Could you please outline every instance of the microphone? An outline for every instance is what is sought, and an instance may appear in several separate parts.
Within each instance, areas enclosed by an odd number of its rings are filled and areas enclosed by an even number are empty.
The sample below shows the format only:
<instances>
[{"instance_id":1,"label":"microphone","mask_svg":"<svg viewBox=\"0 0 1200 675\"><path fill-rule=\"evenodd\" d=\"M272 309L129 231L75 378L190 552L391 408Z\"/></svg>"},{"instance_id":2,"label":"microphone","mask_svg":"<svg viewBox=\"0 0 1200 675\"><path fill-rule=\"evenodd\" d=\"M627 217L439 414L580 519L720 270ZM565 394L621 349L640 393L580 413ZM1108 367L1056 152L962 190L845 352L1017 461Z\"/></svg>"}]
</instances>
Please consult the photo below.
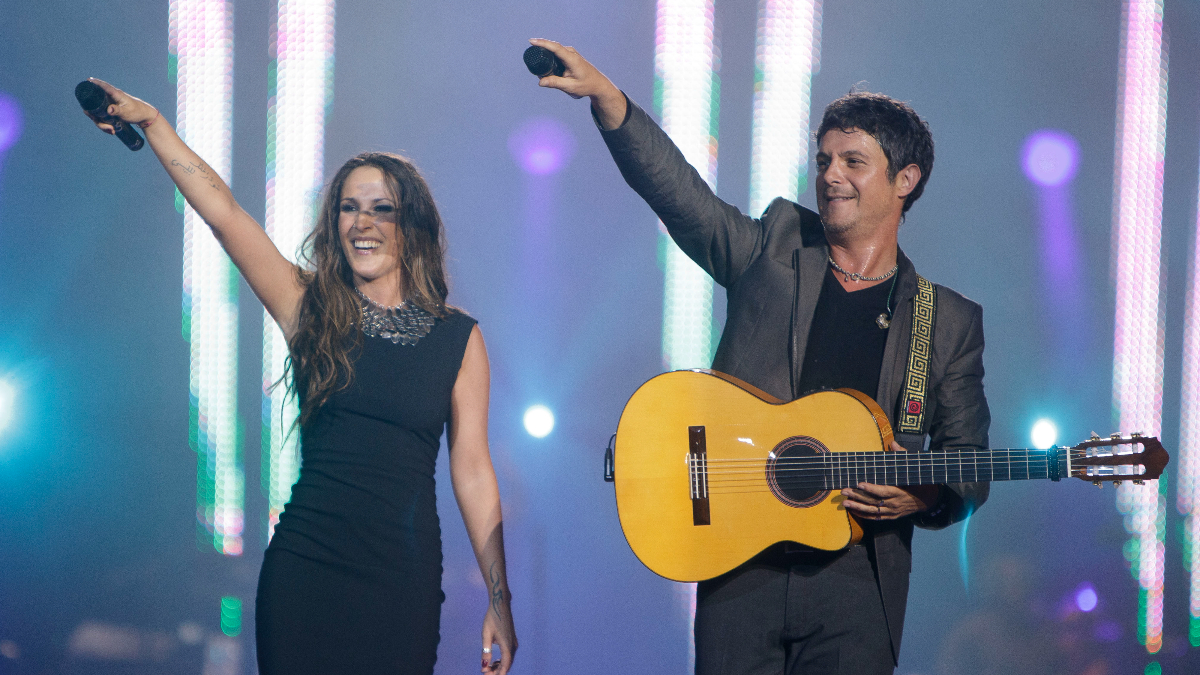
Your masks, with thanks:
<instances>
[{"instance_id":1,"label":"microphone","mask_svg":"<svg viewBox=\"0 0 1200 675\"><path fill-rule=\"evenodd\" d=\"M526 49L523 55L523 59L529 71L539 78L553 75L561 77L565 72L565 65L549 50L540 46L532 45Z\"/></svg>"},{"instance_id":2,"label":"microphone","mask_svg":"<svg viewBox=\"0 0 1200 675\"><path fill-rule=\"evenodd\" d=\"M132 151L136 151L142 148L144 144L143 138L131 127L123 121L108 114L107 109L112 102L105 91L98 85L86 80L79 83L75 89L75 95L85 113L94 120L107 123L113 126L115 135Z\"/></svg>"}]
</instances>

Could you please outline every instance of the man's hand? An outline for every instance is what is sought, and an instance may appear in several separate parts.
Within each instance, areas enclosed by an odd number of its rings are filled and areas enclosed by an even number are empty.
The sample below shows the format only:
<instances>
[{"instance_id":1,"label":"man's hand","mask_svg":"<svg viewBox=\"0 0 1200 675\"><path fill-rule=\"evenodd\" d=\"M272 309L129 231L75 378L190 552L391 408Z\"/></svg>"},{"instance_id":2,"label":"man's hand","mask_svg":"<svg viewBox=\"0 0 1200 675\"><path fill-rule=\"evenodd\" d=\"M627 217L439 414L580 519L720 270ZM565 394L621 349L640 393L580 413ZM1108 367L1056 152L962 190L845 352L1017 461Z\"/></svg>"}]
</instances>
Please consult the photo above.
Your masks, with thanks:
<instances>
[{"instance_id":1,"label":"man's hand","mask_svg":"<svg viewBox=\"0 0 1200 675\"><path fill-rule=\"evenodd\" d=\"M864 482L858 484L857 489L845 488L840 492L845 498L841 504L859 518L870 520L893 520L931 509L935 504L939 495L939 488L935 485L927 485L902 487L879 485ZM893 441L891 451L904 452L904 448Z\"/></svg>"},{"instance_id":2,"label":"man's hand","mask_svg":"<svg viewBox=\"0 0 1200 675\"><path fill-rule=\"evenodd\" d=\"M626 100L624 95L608 78L585 59L572 47L564 46L555 41L535 38L530 40L531 44L542 47L552 52L566 68L563 77L551 75L539 79L539 86L558 89L575 98L589 97L602 126L606 131L619 127L624 120L626 112Z\"/></svg>"}]
</instances>

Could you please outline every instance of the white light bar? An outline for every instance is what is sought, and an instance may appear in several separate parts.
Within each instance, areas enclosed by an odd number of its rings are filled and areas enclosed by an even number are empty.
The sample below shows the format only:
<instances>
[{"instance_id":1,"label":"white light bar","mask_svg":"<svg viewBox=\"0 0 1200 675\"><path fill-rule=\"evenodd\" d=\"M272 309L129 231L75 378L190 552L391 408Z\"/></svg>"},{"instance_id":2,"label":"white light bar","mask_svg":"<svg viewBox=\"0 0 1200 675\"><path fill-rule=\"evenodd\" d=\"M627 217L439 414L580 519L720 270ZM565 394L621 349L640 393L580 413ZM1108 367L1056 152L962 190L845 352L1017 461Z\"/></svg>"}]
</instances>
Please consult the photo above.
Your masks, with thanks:
<instances>
[{"instance_id":1,"label":"white light bar","mask_svg":"<svg viewBox=\"0 0 1200 675\"><path fill-rule=\"evenodd\" d=\"M715 190L717 165L715 72L717 64L713 46L713 5L711 0L659 0L657 7L655 64L656 95L663 128L679 148L686 159ZM709 367L712 359L712 303L713 281L672 242L666 241L663 325L663 361L668 370Z\"/></svg>"},{"instance_id":2,"label":"white light bar","mask_svg":"<svg viewBox=\"0 0 1200 675\"><path fill-rule=\"evenodd\" d=\"M756 75L754 99L750 185L750 214L757 217L766 209L772 199L782 196L795 201L807 186L807 165L810 130L810 98L812 77L820 68L821 0L760 0L756 42Z\"/></svg>"},{"instance_id":3,"label":"white light bar","mask_svg":"<svg viewBox=\"0 0 1200 675\"><path fill-rule=\"evenodd\" d=\"M184 206L184 334L190 343L191 445L198 454L197 518L217 550L226 555L240 555L243 549L244 485L236 410L238 274L205 223L188 206ZM177 125L180 136L229 183L230 179L232 110L232 3L221 0L171 0L169 8L170 70L177 82Z\"/></svg>"},{"instance_id":4,"label":"white light bar","mask_svg":"<svg viewBox=\"0 0 1200 675\"><path fill-rule=\"evenodd\" d=\"M323 140L327 106L331 99L334 44L334 0L280 0L273 38L269 101L265 229L285 257L296 263L302 241L315 222L323 178ZM287 395L285 383L271 389L283 375L288 349L285 338L270 315L264 312L262 445L263 457L262 485L268 500L268 533L272 532L298 478L300 465L299 431L291 429L299 411L295 398Z\"/></svg>"},{"instance_id":5,"label":"white light bar","mask_svg":"<svg viewBox=\"0 0 1200 675\"><path fill-rule=\"evenodd\" d=\"M1126 0L1123 24L1114 181L1115 317L1113 400L1121 431L1160 436L1163 368L1163 317L1160 282L1163 164L1167 105L1167 71L1162 39L1163 0ZM1131 538L1125 549L1133 574L1139 581L1139 639L1151 654L1161 650L1165 514L1165 481L1148 481L1147 486L1123 485L1118 488L1117 504Z\"/></svg>"}]
</instances>

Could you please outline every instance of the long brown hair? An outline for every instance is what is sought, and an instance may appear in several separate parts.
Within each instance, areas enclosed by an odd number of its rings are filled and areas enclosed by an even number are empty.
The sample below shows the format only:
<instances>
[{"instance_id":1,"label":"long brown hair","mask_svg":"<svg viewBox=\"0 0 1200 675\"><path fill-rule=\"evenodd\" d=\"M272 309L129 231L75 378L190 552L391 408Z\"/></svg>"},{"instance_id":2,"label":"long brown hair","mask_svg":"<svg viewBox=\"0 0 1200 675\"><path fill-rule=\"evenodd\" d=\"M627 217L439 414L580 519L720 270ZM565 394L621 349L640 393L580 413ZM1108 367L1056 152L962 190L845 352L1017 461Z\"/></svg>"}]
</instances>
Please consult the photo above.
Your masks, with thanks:
<instances>
[{"instance_id":1,"label":"long brown hair","mask_svg":"<svg viewBox=\"0 0 1200 675\"><path fill-rule=\"evenodd\" d=\"M401 275L405 300L439 317L445 317L448 312L445 302L448 291L445 270L445 245L443 224L428 186L416 168L407 158L391 153L365 152L347 161L338 171L326 189L317 223L304 242L301 255L304 262L298 273L305 289L301 302L296 333L289 341L289 355L284 377L290 392L298 396L300 407L299 425L303 427L336 390L348 385L353 376L350 354L362 340L361 326L362 304L355 290L351 268L343 250L338 225L342 189L351 171L366 166L378 168L384 175L389 194L397 206L397 236L401 244Z\"/></svg>"}]
</instances>

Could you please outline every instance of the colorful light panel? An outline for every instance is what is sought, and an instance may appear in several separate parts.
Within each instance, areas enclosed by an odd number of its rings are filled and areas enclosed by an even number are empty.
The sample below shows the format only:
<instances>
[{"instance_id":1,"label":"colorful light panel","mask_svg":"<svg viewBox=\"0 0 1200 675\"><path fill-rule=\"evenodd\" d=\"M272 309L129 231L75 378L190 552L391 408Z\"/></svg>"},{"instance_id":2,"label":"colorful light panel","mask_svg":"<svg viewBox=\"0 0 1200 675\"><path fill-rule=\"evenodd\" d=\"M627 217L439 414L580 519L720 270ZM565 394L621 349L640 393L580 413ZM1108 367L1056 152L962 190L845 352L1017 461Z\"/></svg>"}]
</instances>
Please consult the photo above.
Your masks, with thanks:
<instances>
[{"instance_id":1,"label":"colorful light panel","mask_svg":"<svg viewBox=\"0 0 1200 675\"><path fill-rule=\"evenodd\" d=\"M760 0L758 15L750 191L750 214L759 216L775 197L782 196L795 201L807 186L807 164L810 129L810 97L812 76L820 69L821 0Z\"/></svg>"},{"instance_id":2,"label":"colorful light panel","mask_svg":"<svg viewBox=\"0 0 1200 675\"><path fill-rule=\"evenodd\" d=\"M237 272L209 229L188 205L183 208L185 237L183 275L184 335L190 342L191 445L198 455L197 516L205 537L210 537L214 548L227 555L240 555L243 548L244 482L236 408L237 320ZM177 125L180 136L228 183L230 179L232 110L232 2L221 0L171 0L169 8L169 74L177 82Z\"/></svg>"},{"instance_id":3,"label":"colorful light panel","mask_svg":"<svg viewBox=\"0 0 1200 675\"><path fill-rule=\"evenodd\" d=\"M265 229L285 257L296 263L303 238L315 223L323 177L323 138L327 107L331 101L334 39L334 0L280 0L273 38L269 85ZM264 312L263 340L262 487L268 499L269 537L298 477L300 465L298 430L291 429L299 411L294 396L287 396L286 385L272 386L282 378L288 350L285 338L270 315Z\"/></svg>"},{"instance_id":4,"label":"colorful light panel","mask_svg":"<svg viewBox=\"0 0 1200 675\"><path fill-rule=\"evenodd\" d=\"M660 0L657 4L655 66L655 104L661 118L663 128L711 188L715 190L717 174L717 126L719 101L718 58L713 45L713 4L711 0ZM690 259L665 234L660 241L664 267L663 360L665 369L708 368L712 360L712 314L713 280ZM695 655L692 627L696 611L695 584L683 584L677 589L687 620L689 648L689 671L693 670Z\"/></svg>"},{"instance_id":5,"label":"colorful light panel","mask_svg":"<svg viewBox=\"0 0 1200 675\"><path fill-rule=\"evenodd\" d=\"M1167 71L1162 38L1163 0L1126 0L1123 19L1114 187L1114 272L1116 285L1113 402L1120 429L1159 436L1161 424L1163 361L1163 318L1160 282L1162 193L1167 91ZM1117 504L1131 537L1125 553L1139 584L1139 638L1149 653L1157 653L1162 647L1162 618L1166 473L1162 479L1138 486L1127 483L1118 487Z\"/></svg>"},{"instance_id":6,"label":"colorful light panel","mask_svg":"<svg viewBox=\"0 0 1200 675\"><path fill-rule=\"evenodd\" d=\"M718 60L713 44L713 5L711 0L660 0L657 6L655 68L655 101L665 130L690 164L698 170L709 186L715 189L717 172L717 114L719 91L716 75ZM664 268L663 361L668 370L709 367L712 359L712 312L713 280L668 239L665 245Z\"/></svg>"},{"instance_id":7,"label":"colorful light panel","mask_svg":"<svg viewBox=\"0 0 1200 675\"><path fill-rule=\"evenodd\" d=\"M1191 646L1200 647L1200 458L1200 440L1196 437L1200 430L1200 210L1197 211L1196 230L1185 315L1181 404L1181 421L1178 460L1177 509L1184 518L1184 546L1183 563L1189 579L1189 607L1188 638Z\"/></svg>"}]
</instances>

